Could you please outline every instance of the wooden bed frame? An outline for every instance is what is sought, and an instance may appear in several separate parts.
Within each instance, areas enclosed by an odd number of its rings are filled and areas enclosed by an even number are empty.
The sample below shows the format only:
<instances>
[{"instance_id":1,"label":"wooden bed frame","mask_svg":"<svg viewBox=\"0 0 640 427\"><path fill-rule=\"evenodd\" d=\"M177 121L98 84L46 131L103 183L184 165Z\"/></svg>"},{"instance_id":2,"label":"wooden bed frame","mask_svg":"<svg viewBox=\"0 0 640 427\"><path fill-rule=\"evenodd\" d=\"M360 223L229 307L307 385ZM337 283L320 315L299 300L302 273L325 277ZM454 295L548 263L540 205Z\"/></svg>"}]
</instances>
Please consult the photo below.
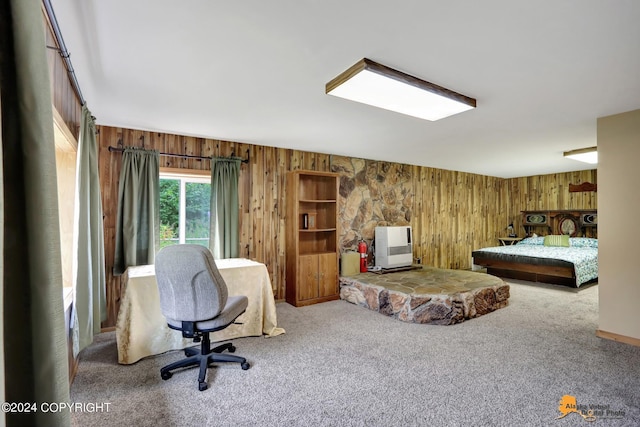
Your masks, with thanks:
<instances>
[{"instance_id":1,"label":"wooden bed frame","mask_svg":"<svg viewBox=\"0 0 640 427\"><path fill-rule=\"evenodd\" d=\"M540 235L553 234L568 234L572 237L582 236L597 237L597 210L558 210L556 211L522 211L522 224L526 231L529 238L536 230ZM577 287L574 266L548 266L490 259L480 256L473 256L473 263L486 268L488 273L499 277L563 285ZM572 222L573 226L567 227L568 221Z\"/></svg>"},{"instance_id":2,"label":"wooden bed frame","mask_svg":"<svg viewBox=\"0 0 640 427\"><path fill-rule=\"evenodd\" d=\"M568 286L577 287L574 267L547 266L496 260L474 256L474 264L479 265L486 268L488 274L494 275L499 277L530 281L564 285Z\"/></svg>"}]
</instances>

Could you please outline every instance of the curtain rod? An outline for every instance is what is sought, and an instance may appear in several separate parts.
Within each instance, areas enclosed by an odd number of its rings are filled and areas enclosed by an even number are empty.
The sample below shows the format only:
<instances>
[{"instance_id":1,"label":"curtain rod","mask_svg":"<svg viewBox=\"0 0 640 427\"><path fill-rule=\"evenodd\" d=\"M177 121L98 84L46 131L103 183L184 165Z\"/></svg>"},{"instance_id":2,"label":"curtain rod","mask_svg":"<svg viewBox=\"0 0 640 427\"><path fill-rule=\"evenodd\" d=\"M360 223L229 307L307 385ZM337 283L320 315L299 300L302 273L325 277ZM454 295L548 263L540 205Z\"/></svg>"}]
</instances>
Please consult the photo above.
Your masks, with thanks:
<instances>
[{"instance_id":1,"label":"curtain rod","mask_svg":"<svg viewBox=\"0 0 640 427\"><path fill-rule=\"evenodd\" d=\"M55 48L62 58L65 64L72 86L78 97L81 105L85 105L86 103L85 99L84 99L77 80L75 72L70 60L70 54L67 50L52 6L50 0L43 0L43 4L47 13L48 18L52 28L56 42L59 48Z\"/></svg>"},{"instance_id":2,"label":"curtain rod","mask_svg":"<svg viewBox=\"0 0 640 427\"><path fill-rule=\"evenodd\" d=\"M247 159L244 159L236 157L232 153L231 157L211 157L192 155L181 154L167 153L159 152L159 155L170 157L174 157L191 159L208 160L218 158L229 159L237 159L244 163L249 163L249 150L247 150ZM107 151L114 152L122 152L126 149L117 147L109 146Z\"/></svg>"}]
</instances>

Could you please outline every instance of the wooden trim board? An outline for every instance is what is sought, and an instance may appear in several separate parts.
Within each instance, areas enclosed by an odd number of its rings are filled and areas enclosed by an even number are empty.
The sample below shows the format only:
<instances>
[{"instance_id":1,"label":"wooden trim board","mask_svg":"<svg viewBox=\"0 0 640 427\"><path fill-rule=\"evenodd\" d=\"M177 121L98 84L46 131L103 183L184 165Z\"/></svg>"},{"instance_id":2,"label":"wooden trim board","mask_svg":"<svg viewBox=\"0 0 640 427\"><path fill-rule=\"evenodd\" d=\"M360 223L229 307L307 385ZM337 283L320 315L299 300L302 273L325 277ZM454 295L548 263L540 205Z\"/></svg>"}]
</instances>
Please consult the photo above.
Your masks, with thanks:
<instances>
[{"instance_id":1,"label":"wooden trim board","mask_svg":"<svg viewBox=\"0 0 640 427\"><path fill-rule=\"evenodd\" d=\"M640 347L640 339L617 334L615 333L604 331L597 329L595 335L601 338L623 343L635 346Z\"/></svg>"}]
</instances>

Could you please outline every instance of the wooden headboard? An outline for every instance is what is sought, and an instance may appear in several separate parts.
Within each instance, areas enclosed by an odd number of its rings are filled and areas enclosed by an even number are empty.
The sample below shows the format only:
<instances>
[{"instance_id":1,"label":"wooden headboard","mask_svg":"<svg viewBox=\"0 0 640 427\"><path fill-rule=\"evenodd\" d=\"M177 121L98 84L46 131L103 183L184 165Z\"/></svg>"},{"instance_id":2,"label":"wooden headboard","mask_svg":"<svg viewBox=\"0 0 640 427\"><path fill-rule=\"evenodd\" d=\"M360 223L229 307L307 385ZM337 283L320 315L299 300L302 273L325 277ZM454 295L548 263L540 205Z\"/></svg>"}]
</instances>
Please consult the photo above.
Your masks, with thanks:
<instances>
[{"instance_id":1,"label":"wooden headboard","mask_svg":"<svg viewBox=\"0 0 640 427\"><path fill-rule=\"evenodd\" d=\"M539 210L535 211L522 211L522 224L528 237L535 233L540 235L555 234L567 234L573 237L581 236L592 237L597 237L597 210Z\"/></svg>"}]
</instances>

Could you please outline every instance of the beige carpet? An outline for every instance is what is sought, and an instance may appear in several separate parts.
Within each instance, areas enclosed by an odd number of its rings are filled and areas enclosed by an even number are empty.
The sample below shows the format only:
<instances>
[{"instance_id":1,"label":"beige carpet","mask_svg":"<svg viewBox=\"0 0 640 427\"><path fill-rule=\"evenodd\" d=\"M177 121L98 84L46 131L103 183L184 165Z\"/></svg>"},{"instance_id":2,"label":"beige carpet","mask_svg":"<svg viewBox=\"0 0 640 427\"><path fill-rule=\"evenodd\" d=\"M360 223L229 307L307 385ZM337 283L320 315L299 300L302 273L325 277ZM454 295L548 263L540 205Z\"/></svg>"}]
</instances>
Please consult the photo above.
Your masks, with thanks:
<instances>
[{"instance_id":1,"label":"beige carpet","mask_svg":"<svg viewBox=\"0 0 640 427\"><path fill-rule=\"evenodd\" d=\"M71 390L72 402L110 402L109 412L72 412L74 427L144 426L351 427L406 426L640 426L640 409L638 404L640 348L595 337L598 322L598 285L582 289L509 281L512 293L507 307L472 320L450 326L408 324L340 300L298 308L285 303L277 303L278 323L287 333L273 338L254 337L234 340L239 355L245 356L252 365L248 371L230 365L211 368L206 378L210 388L202 393L197 389L197 370L178 371L168 382L160 379L159 367L183 357L181 350L144 359L133 365L118 365L114 333L100 334L95 343L83 351L78 374ZM597 415L594 423L586 422L577 412L560 419L558 404L565 395L573 396L579 405L603 405L619 415Z\"/></svg>"}]
</instances>

